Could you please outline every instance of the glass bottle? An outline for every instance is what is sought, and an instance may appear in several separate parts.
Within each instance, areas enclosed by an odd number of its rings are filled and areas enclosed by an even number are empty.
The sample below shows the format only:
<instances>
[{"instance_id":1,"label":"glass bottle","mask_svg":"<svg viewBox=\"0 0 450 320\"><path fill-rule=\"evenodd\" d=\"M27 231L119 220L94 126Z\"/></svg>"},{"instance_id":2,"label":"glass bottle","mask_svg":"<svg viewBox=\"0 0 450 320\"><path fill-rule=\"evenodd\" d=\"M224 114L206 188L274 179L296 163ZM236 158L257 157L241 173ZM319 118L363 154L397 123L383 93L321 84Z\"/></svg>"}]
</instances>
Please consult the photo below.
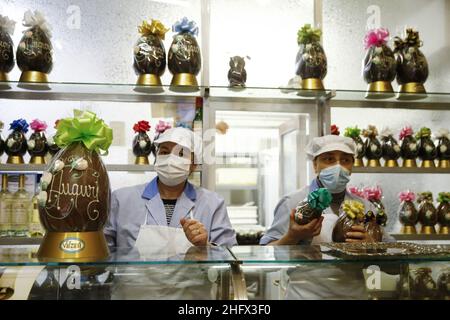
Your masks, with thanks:
<instances>
[{"instance_id":1,"label":"glass bottle","mask_svg":"<svg viewBox=\"0 0 450 320\"><path fill-rule=\"evenodd\" d=\"M15 192L13 196L12 213L11 220L12 228L14 231L14 236L19 237L24 237L28 236L28 215L30 210L31 200L30 194L25 190L25 175L20 173L19 178L19 189Z\"/></svg>"},{"instance_id":2,"label":"glass bottle","mask_svg":"<svg viewBox=\"0 0 450 320\"><path fill-rule=\"evenodd\" d=\"M12 197L12 193L8 189L8 175L3 173L2 178L2 188L0 192L0 237L5 237L11 235L11 215Z\"/></svg>"},{"instance_id":3,"label":"glass bottle","mask_svg":"<svg viewBox=\"0 0 450 320\"><path fill-rule=\"evenodd\" d=\"M38 203L38 197L36 194L32 199L29 214L29 233L31 237L43 237L44 233L44 230L40 221Z\"/></svg>"}]
</instances>

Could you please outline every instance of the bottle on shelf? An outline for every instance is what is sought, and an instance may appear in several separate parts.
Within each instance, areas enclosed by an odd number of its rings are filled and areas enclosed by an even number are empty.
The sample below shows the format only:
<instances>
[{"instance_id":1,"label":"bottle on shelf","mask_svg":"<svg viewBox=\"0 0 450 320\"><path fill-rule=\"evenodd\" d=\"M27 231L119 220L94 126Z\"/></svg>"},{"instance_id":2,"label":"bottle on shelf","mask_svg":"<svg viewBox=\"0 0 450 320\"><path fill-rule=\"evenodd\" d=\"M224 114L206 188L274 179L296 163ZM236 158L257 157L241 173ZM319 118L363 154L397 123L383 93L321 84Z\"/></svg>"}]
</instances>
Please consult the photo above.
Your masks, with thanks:
<instances>
[{"instance_id":1,"label":"bottle on shelf","mask_svg":"<svg viewBox=\"0 0 450 320\"><path fill-rule=\"evenodd\" d=\"M4 237L11 236L11 216L12 208L13 194L9 191L8 186L8 175L3 173L2 178L2 188L0 192L0 237Z\"/></svg>"},{"instance_id":2,"label":"bottle on shelf","mask_svg":"<svg viewBox=\"0 0 450 320\"><path fill-rule=\"evenodd\" d=\"M44 235L44 230L40 221L39 211L38 204L38 196L37 194L33 196L31 203L29 214L29 228L28 226L30 237L43 237Z\"/></svg>"},{"instance_id":3,"label":"bottle on shelf","mask_svg":"<svg viewBox=\"0 0 450 320\"><path fill-rule=\"evenodd\" d=\"M30 209L31 201L31 197L29 193L25 189L25 175L20 173L19 178L19 189L14 193L13 198L12 210L11 221L12 229L14 232L14 236L19 237L28 237L28 217Z\"/></svg>"}]
</instances>

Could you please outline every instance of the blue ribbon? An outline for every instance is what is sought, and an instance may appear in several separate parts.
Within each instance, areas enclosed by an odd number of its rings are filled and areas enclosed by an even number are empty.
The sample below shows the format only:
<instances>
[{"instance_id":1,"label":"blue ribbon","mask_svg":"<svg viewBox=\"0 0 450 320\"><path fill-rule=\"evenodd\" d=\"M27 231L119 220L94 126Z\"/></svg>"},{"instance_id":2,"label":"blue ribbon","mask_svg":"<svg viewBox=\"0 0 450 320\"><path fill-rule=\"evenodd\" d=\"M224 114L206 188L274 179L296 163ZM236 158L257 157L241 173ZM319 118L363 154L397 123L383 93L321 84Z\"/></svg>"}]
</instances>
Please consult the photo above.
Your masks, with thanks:
<instances>
[{"instance_id":1,"label":"blue ribbon","mask_svg":"<svg viewBox=\"0 0 450 320\"><path fill-rule=\"evenodd\" d=\"M172 31L178 33L188 33L194 36L197 36L199 31L198 27L194 21L189 21L187 17L183 17L182 20L177 21L172 27Z\"/></svg>"},{"instance_id":2,"label":"blue ribbon","mask_svg":"<svg viewBox=\"0 0 450 320\"><path fill-rule=\"evenodd\" d=\"M10 130L16 131L20 131L27 134L29 126L26 120L21 118L22 119L15 120L11 123L10 124Z\"/></svg>"}]
</instances>

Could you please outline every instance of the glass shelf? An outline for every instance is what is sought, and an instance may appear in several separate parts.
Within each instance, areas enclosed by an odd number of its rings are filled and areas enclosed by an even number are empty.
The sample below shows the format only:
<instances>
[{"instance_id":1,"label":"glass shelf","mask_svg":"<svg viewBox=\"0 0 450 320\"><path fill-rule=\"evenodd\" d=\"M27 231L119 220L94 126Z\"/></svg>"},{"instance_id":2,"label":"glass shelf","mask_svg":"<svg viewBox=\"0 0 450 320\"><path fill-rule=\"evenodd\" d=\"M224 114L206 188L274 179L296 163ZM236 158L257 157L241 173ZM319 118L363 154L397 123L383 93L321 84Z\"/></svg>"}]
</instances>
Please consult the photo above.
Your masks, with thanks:
<instances>
[{"instance_id":1,"label":"glass shelf","mask_svg":"<svg viewBox=\"0 0 450 320\"><path fill-rule=\"evenodd\" d=\"M21 87L21 83L17 82L2 82L0 85L0 99L50 100L85 101L136 102L195 102L195 98L201 95L200 87L190 91L186 88L179 87L177 91L171 91L169 86L152 87L140 86L133 84L86 83L54 83L27 84L26 88Z\"/></svg>"},{"instance_id":2,"label":"glass shelf","mask_svg":"<svg viewBox=\"0 0 450 320\"><path fill-rule=\"evenodd\" d=\"M391 234L392 237L399 241L450 241L450 234Z\"/></svg>"},{"instance_id":3,"label":"glass shelf","mask_svg":"<svg viewBox=\"0 0 450 320\"><path fill-rule=\"evenodd\" d=\"M362 263L367 261L380 260L384 262L393 261L417 262L422 261L450 261L450 253L446 254L417 256L404 256L398 257L394 256L376 257L360 257L356 258L343 256L334 254L332 250L322 245L300 245L296 246L237 246L230 249L237 260L245 264L260 264L275 265L279 264L306 263L349 263L347 262ZM450 246L443 246L450 249Z\"/></svg>"},{"instance_id":4,"label":"glass shelf","mask_svg":"<svg viewBox=\"0 0 450 320\"><path fill-rule=\"evenodd\" d=\"M352 173L375 174L450 174L450 168L424 168L416 167L418 168L390 167L353 167Z\"/></svg>"},{"instance_id":5,"label":"glass shelf","mask_svg":"<svg viewBox=\"0 0 450 320\"><path fill-rule=\"evenodd\" d=\"M0 164L0 172L19 172L40 173L46 170L47 165L33 164ZM106 170L113 172L115 171L120 172L154 172L154 165L147 165L125 164L106 164ZM197 165L195 172L202 172L202 165Z\"/></svg>"},{"instance_id":6,"label":"glass shelf","mask_svg":"<svg viewBox=\"0 0 450 320\"><path fill-rule=\"evenodd\" d=\"M225 86L200 86L196 88L188 87L172 87L164 85L159 87L136 86L135 84L91 83L69 83L55 82L44 84L27 84L26 88L21 87L20 82L0 82L0 99L54 100L83 101L143 102L194 102L197 96L209 97L211 101L226 102L279 102L308 103L331 99L331 107L356 108L391 108L437 110L450 110L450 93L430 92L425 95L403 95L403 99L397 99L398 92L394 92L392 97L387 98L367 99L365 90L336 90L332 89L320 90L305 90L297 88L277 87L258 87L232 88Z\"/></svg>"},{"instance_id":7,"label":"glass shelf","mask_svg":"<svg viewBox=\"0 0 450 320\"><path fill-rule=\"evenodd\" d=\"M47 262L41 261L37 258L38 246L29 247L29 246L20 247L16 246L10 248L7 246L0 248L0 266L32 266L45 265L52 266L77 264L78 265L147 265L170 264L219 264L232 263L236 261L235 259L225 247L215 247L211 246L207 247L192 247L174 254L163 251L142 254L135 248L115 248L111 250L109 258L103 261L87 262Z\"/></svg>"},{"instance_id":8,"label":"glass shelf","mask_svg":"<svg viewBox=\"0 0 450 320\"><path fill-rule=\"evenodd\" d=\"M413 109L436 110L445 110L450 111L450 93L438 93L430 92L424 95L402 94L403 99L398 99L399 94L398 92L394 92L392 97L386 98L374 98L368 99L366 96L367 92L362 90L332 90L331 94L332 96L330 107L357 108L384 108Z\"/></svg>"},{"instance_id":9,"label":"glass shelf","mask_svg":"<svg viewBox=\"0 0 450 320\"><path fill-rule=\"evenodd\" d=\"M37 257L38 246L24 246L0 247L0 266L50 265L52 266L77 264L82 265L147 265L170 264L221 264L232 263L255 264L270 266L317 263L362 263L377 260L385 262L395 262L450 261L450 254L416 255L407 256L363 257L348 257L344 255L335 254L331 249L323 245L303 245L299 246L236 246L231 248L221 247L191 247L176 254L163 252L154 252L144 255L135 248L117 248L112 251L109 258L103 261L89 262L47 262L39 261ZM450 246L446 245L432 245L447 250Z\"/></svg>"}]
</instances>

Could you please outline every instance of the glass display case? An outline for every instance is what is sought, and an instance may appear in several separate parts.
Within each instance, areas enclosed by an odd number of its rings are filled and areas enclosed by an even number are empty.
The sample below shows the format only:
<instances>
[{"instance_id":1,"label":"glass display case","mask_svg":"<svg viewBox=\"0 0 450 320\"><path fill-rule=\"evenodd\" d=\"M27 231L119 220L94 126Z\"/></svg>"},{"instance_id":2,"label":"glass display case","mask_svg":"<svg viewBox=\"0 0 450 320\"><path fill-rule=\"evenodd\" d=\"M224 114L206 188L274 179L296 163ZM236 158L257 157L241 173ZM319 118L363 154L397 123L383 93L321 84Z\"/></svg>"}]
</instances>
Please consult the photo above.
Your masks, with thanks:
<instances>
[{"instance_id":1,"label":"glass display case","mask_svg":"<svg viewBox=\"0 0 450 320\"><path fill-rule=\"evenodd\" d=\"M5 299L222 299L244 300L249 299L267 300L294 299L450 299L449 276L450 247L446 245L426 245L418 246L405 243L397 243L385 248L357 250L349 249L350 254L326 244L311 246L237 246L232 248L210 247L191 247L185 253L153 252L150 256L133 249L115 249L108 260L94 263L47 263L38 261L35 257L35 249L25 248L0 248L0 298Z\"/></svg>"},{"instance_id":2,"label":"glass display case","mask_svg":"<svg viewBox=\"0 0 450 320\"><path fill-rule=\"evenodd\" d=\"M448 1L403 0L399 1L311 0L292 0L282 4L275 0L141 0L132 2L99 0L94 1L76 0L17 0L0 2L1 13L18 22L12 38L15 48L20 44L25 28L20 24L26 10L41 10L52 29L54 65L45 90L37 86L22 87L19 81L21 71L16 65L8 75L10 82L0 82L0 120L7 125L17 118L45 120L49 126L48 135L54 134L53 124L57 119L71 115L74 108L94 111L114 129L114 139L108 155L104 157L113 190L146 182L155 176L152 155L149 165L137 165L132 151L133 123L143 119L150 120L152 141L156 135L155 128L159 121L191 125L195 117L195 107L201 98L202 112L203 160L192 177L193 182L218 193L225 199L228 212L241 244L256 244L263 231L271 225L275 206L282 196L309 183L314 176L314 171L303 150L311 138L330 133L330 124L337 124L343 133L345 127L375 125L379 128L390 127L396 134L405 124L415 128L430 127L434 133L441 128L449 129L450 117L449 62L447 55L450 14ZM139 36L138 27L144 19L159 19L168 27L184 16L195 21L200 31L197 36L202 58L202 66L197 78L199 86L191 90L175 90L170 84L172 75L167 69L161 77L162 85L157 92L136 86L137 76L133 69L133 48ZM422 51L428 60L430 76L425 85L428 93L410 100L397 99L399 87L394 81L394 97L368 100L360 66L364 56L363 39L367 29L386 27L391 31L390 43L403 32L405 25L417 27L423 41ZM404 190L441 192L450 190L448 167L425 168L387 167L354 167L351 185L380 185L384 192L384 203L389 218L386 231L405 241L450 241L449 234L423 235L402 235L398 218L398 193ZM294 260L265 274L266 266L275 261L274 253L288 249L251 247L267 253L273 259L255 264L243 257L217 262L224 278L215 297L228 298L234 291L222 284L230 281L242 290L242 281L230 271L244 269L249 298L286 297L284 277L280 272L305 260ZM328 73L324 80L325 90L313 93L299 88L295 70L295 58L298 50L297 31L306 22L322 29L322 45L328 58ZM30 158L27 153L24 164L7 164L5 154L0 158L0 174L11 175L15 181L18 174L26 173L33 182L28 191L33 193L45 165L28 163ZM247 82L244 88L229 88L227 75L233 55L246 57ZM39 244L40 238L29 239L0 237L0 250L5 250L0 264L7 265L12 256L8 246ZM123 270L115 277L126 279L128 273L145 273L149 263L118 263ZM208 276L201 263L191 261L192 272ZM163 42L166 49L170 48L174 33L168 32ZM42 284L54 288L54 280L41 276ZM21 267L40 268L41 264L27 265L27 258L18 263ZM104 283L112 284L111 273L102 272ZM42 265L49 275L60 267ZM325 261L314 261L315 265L327 268ZM44 274L42 270L29 270L32 275ZM440 271L431 266L434 280ZM9 132L6 126L2 134L4 139ZM427 261L411 261L426 266ZM436 261L440 269L446 262ZM391 262L399 267L401 261L396 260ZM240 249L234 247L232 252L238 254ZM295 248L289 248L295 257Z\"/></svg>"}]
</instances>

